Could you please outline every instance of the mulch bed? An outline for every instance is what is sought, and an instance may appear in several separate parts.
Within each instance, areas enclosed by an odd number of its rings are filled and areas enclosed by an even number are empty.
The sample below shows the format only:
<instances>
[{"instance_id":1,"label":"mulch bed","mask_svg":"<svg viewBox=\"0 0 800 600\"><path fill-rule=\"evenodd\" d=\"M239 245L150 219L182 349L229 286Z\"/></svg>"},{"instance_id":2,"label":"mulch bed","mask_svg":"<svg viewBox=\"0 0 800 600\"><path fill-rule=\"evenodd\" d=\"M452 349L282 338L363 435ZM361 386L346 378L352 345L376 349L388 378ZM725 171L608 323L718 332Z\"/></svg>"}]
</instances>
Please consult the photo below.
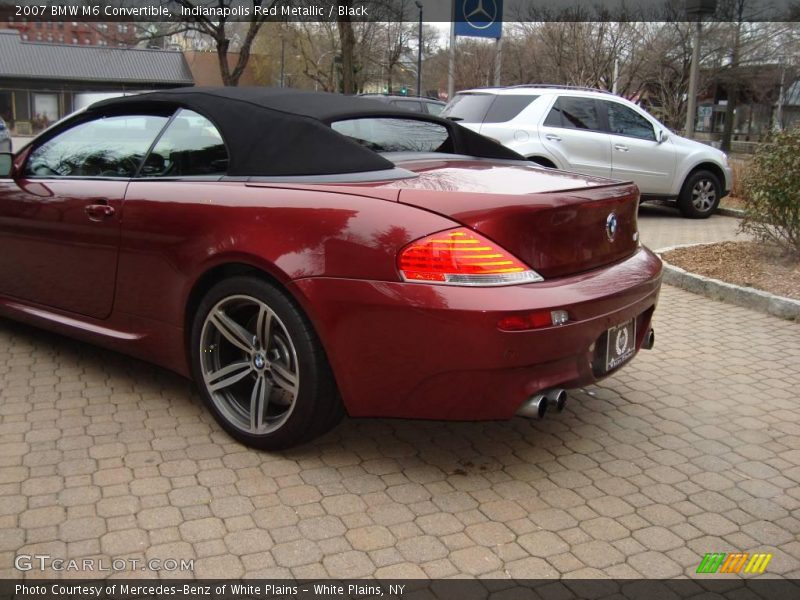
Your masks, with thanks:
<instances>
[{"instance_id":1,"label":"mulch bed","mask_svg":"<svg viewBox=\"0 0 800 600\"><path fill-rule=\"evenodd\" d=\"M750 287L769 292L781 296L800 300L800 263L795 260L789 260L773 247L759 242L746 241L744 242L726 242L675 249L663 254L664 259L671 264L691 272L741 286Z\"/></svg>"},{"instance_id":2,"label":"mulch bed","mask_svg":"<svg viewBox=\"0 0 800 600\"><path fill-rule=\"evenodd\" d=\"M720 207L742 210L745 208L743 200L737 197L729 195L723 198L720 203Z\"/></svg>"}]
</instances>

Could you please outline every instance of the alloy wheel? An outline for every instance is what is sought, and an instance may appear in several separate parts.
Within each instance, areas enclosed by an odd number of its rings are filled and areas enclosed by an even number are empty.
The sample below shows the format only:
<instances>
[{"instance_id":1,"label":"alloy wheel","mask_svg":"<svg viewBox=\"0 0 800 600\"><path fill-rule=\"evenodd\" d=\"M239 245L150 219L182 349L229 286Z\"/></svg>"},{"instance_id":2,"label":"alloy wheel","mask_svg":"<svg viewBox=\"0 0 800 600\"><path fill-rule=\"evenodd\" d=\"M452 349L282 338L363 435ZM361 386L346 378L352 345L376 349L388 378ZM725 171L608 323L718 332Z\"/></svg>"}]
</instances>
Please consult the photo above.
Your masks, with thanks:
<instances>
[{"instance_id":1,"label":"alloy wheel","mask_svg":"<svg viewBox=\"0 0 800 600\"><path fill-rule=\"evenodd\" d=\"M692 189L691 196L692 204L697 211L704 213L713 209L716 198L716 190L714 182L707 179L701 179L697 181Z\"/></svg>"},{"instance_id":2,"label":"alloy wheel","mask_svg":"<svg viewBox=\"0 0 800 600\"><path fill-rule=\"evenodd\" d=\"M254 435L264 435L279 429L291 415L298 399L300 375L295 346L283 322L265 302L246 295L233 295L220 300L208 313L203 323L200 338L200 363L203 382L214 405L229 423L243 432Z\"/></svg>"}]
</instances>

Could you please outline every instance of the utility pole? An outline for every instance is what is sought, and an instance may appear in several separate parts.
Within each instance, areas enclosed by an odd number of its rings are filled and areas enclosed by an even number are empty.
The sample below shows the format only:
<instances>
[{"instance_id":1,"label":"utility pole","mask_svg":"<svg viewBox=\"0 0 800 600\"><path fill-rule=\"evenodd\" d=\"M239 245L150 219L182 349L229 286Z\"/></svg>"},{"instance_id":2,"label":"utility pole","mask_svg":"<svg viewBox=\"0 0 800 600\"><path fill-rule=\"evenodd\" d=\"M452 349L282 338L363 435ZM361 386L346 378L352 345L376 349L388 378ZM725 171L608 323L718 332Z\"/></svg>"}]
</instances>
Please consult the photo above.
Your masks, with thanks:
<instances>
[{"instance_id":1,"label":"utility pole","mask_svg":"<svg viewBox=\"0 0 800 600\"><path fill-rule=\"evenodd\" d=\"M782 55L779 58L781 66L781 77L779 95L776 113L776 119L774 128L777 132L783 130L783 106L785 102L785 73L786 69L785 65L786 57Z\"/></svg>"},{"instance_id":2,"label":"utility pole","mask_svg":"<svg viewBox=\"0 0 800 600\"><path fill-rule=\"evenodd\" d=\"M417 97L422 97L422 62L423 40L423 4L418 0L416 0L415 3L419 11L418 30L418 45L417 68Z\"/></svg>"},{"instance_id":3,"label":"utility pole","mask_svg":"<svg viewBox=\"0 0 800 600\"><path fill-rule=\"evenodd\" d=\"M503 39L504 38L500 37L496 39L495 52L494 77L494 81L493 83L494 87L500 87L501 83L502 57Z\"/></svg>"},{"instance_id":4,"label":"utility pole","mask_svg":"<svg viewBox=\"0 0 800 600\"><path fill-rule=\"evenodd\" d=\"M455 90L455 52L456 48L455 21L454 14L451 21L449 48L448 73L448 90L447 88L448 101L453 98Z\"/></svg>"},{"instance_id":5,"label":"utility pole","mask_svg":"<svg viewBox=\"0 0 800 600\"><path fill-rule=\"evenodd\" d=\"M700 51L700 43L702 28L702 23L699 17L695 24L692 41L692 57L690 69L689 84L687 100L687 110L684 131L685 136L690 139L694 137L695 130L696 110L696 101L699 69Z\"/></svg>"},{"instance_id":6,"label":"utility pole","mask_svg":"<svg viewBox=\"0 0 800 600\"><path fill-rule=\"evenodd\" d=\"M281 33L281 43L280 66L280 86L282 89L285 85L285 37L284 32L282 26Z\"/></svg>"},{"instance_id":7,"label":"utility pole","mask_svg":"<svg viewBox=\"0 0 800 600\"><path fill-rule=\"evenodd\" d=\"M689 19L694 21L695 25L692 43L692 60L690 68L689 85L687 97L687 110L684 131L686 137L693 138L695 130L697 89L698 85L702 21L703 17L713 15L716 11L717 0L685 0L686 13Z\"/></svg>"}]
</instances>

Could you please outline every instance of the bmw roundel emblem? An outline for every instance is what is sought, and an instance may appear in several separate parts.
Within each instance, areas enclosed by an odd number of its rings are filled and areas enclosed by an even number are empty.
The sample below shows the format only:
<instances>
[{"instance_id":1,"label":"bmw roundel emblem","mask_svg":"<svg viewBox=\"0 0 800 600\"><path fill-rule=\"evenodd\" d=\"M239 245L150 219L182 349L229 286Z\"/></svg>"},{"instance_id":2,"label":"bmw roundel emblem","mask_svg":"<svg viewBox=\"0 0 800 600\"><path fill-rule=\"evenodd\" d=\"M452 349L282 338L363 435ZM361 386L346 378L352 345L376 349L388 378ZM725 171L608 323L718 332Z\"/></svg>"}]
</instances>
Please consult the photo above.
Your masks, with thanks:
<instances>
[{"instance_id":1,"label":"bmw roundel emblem","mask_svg":"<svg viewBox=\"0 0 800 600\"><path fill-rule=\"evenodd\" d=\"M613 242L616 236L618 228L618 220L617 216L613 211L607 216L606 227L606 233L609 241Z\"/></svg>"}]
</instances>

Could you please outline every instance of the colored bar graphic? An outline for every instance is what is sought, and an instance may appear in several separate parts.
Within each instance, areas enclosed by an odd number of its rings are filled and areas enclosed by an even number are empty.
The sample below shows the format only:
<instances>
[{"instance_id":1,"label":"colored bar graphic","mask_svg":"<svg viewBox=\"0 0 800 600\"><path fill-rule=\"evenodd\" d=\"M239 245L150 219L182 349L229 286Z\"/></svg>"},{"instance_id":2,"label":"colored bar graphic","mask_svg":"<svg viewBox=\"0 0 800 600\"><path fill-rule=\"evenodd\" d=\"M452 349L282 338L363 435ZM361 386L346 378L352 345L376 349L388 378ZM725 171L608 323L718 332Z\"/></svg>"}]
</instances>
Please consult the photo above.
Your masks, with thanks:
<instances>
[{"instance_id":1,"label":"colored bar graphic","mask_svg":"<svg viewBox=\"0 0 800 600\"><path fill-rule=\"evenodd\" d=\"M726 556L726 553L710 553L705 555L705 556L698 567L697 573L716 573Z\"/></svg>"},{"instance_id":2,"label":"colored bar graphic","mask_svg":"<svg viewBox=\"0 0 800 600\"><path fill-rule=\"evenodd\" d=\"M768 553L757 553L752 555L739 552L741 553L707 553L704 557L697 569L697 573L709 574L720 573L731 573L738 574L743 572L753 574L765 572L767 566L773 555Z\"/></svg>"},{"instance_id":3,"label":"colored bar graphic","mask_svg":"<svg viewBox=\"0 0 800 600\"><path fill-rule=\"evenodd\" d=\"M772 557L772 554L754 554L752 558L745 569L745 573L763 573L766 569L767 565L770 561Z\"/></svg>"}]
</instances>

